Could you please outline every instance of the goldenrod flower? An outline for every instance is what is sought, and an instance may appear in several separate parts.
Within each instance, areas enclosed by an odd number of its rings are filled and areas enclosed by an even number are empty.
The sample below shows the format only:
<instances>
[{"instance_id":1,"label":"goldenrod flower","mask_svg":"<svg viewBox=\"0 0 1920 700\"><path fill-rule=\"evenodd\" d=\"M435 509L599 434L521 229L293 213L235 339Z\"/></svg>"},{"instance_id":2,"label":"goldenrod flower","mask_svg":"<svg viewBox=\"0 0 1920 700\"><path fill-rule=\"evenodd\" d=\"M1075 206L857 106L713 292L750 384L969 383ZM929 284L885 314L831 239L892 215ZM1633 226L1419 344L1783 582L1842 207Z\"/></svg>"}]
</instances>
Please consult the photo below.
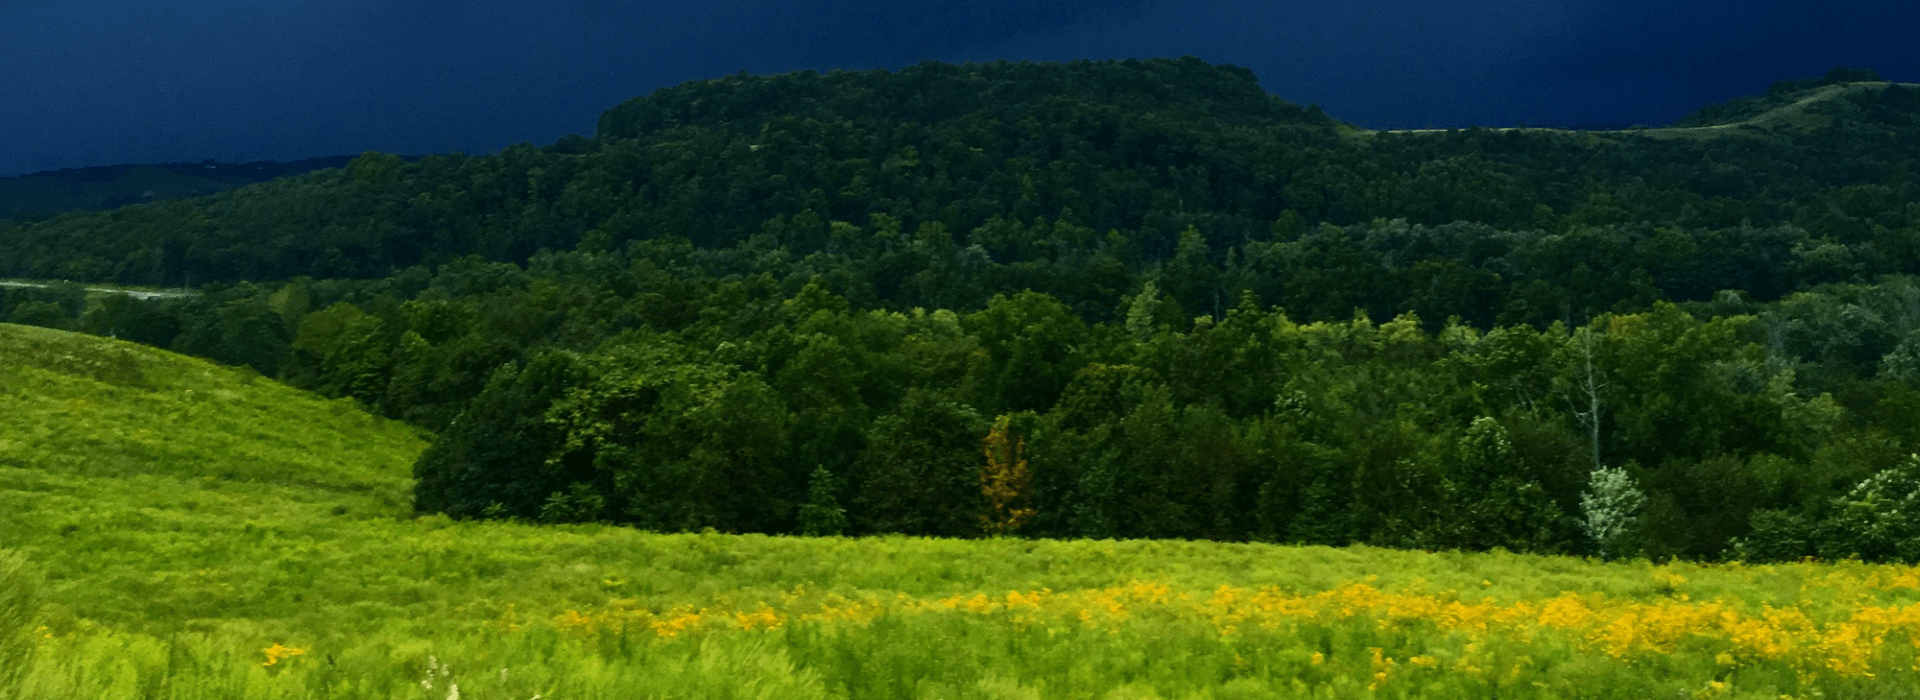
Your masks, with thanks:
<instances>
[{"instance_id":1,"label":"goldenrod flower","mask_svg":"<svg viewBox=\"0 0 1920 700\"><path fill-rule=\"evenodd\" d=\"M285 659L306 654L304 649L288 647L276 642L274 645L263 650L267 660L261 665L266 666L273 666Z\"/></svg>"}]
</instances>

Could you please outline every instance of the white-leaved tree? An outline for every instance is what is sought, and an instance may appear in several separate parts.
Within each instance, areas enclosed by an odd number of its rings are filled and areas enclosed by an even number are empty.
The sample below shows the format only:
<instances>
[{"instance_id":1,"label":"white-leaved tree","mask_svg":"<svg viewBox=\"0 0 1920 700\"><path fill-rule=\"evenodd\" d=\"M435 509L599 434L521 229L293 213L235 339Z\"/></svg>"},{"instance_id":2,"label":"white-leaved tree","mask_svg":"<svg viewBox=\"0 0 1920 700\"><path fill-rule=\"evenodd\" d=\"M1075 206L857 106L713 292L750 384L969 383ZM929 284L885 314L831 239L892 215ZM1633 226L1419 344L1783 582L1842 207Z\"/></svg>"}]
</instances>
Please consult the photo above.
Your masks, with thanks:
<instances>
[{"instance_id":1,"label":"white-leaved tree","mask_svg":"<svg viewBox=\"0 0 1920 700\"><path fill-rule=\"evenodd\" d=\"M1581 527L1600 547L1602 556L1610 559L1629 554L1631 537L1638 526L1640 513L1646 502L1646 497L1625 469L1602 467L1591 471L1588 489L1581 499Z\"/></svg>"}]
</instances>

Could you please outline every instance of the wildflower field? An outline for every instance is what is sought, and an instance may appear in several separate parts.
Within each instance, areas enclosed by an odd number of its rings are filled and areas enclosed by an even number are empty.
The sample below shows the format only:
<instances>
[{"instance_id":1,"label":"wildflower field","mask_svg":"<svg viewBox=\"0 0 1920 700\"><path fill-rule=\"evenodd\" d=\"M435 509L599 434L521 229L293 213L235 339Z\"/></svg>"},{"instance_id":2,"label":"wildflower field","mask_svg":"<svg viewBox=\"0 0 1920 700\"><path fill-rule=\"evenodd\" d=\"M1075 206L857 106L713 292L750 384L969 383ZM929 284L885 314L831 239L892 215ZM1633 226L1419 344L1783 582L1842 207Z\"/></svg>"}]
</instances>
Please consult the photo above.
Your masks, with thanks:
<instances>
[{"instance_id":1,"label":"wildflower field","mask_svg":"<svg viewBox=\"0 0 1920 700\"><path fill-rule=\"evenodd\" d=\"M0 327L0 698L385 698L410 700L572 698L1102 698L1273 697L1920 698L1920 568L1847 563L1764 566L1593 562L1575 558L1183 542L796 538L641 532L593 525L544 527L411 516L407 472L426 441L409 428L236 371L129 345L36 329Z\"/></svg>"}]
</instances>

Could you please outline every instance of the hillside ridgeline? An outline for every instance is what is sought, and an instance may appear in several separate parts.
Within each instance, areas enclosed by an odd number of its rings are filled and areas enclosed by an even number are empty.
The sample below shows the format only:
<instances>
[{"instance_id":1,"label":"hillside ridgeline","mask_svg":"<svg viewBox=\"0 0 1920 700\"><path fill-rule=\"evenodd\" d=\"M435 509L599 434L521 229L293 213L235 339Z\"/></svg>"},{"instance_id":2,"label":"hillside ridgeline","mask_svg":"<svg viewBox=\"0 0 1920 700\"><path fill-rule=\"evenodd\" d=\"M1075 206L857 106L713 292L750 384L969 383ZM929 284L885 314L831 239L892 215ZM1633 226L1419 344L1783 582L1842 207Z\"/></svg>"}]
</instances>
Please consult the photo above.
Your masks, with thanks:
<instances>
[{"instance_id":1,"label":"hillside ridgeline","mask_svg":"<svg viewBox=\"0 0 1920 700\"><path fill-rule=\"evenodd\" d=\"M37 219L67 211L112 209L133 204L204 196L278 178L347 165L352 157L324 157L285 162L220 163L216 162L112 165L46 171L0 178L0 219Z\"/></svg>"}]
</instances>

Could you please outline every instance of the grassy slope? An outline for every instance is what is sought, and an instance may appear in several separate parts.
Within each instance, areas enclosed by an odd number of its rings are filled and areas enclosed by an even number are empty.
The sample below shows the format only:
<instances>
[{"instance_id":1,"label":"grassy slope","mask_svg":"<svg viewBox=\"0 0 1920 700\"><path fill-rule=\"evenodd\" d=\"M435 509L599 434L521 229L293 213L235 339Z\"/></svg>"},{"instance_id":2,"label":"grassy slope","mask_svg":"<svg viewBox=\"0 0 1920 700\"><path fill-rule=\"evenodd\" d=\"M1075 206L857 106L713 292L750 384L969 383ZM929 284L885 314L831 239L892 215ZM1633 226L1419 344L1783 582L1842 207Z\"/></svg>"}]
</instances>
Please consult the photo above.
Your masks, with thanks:
<instances>
[{"instance_id":1,"label":"grassy slope","mask_svg":"<svg viewBox=\"0 0 1920 700\"><path fill-rule=\"evenodd\" d=\"M410 462L424 446L424 438L405 426L372 417L350 403L324 401L242 371L115 341L37 328L0 325L0 534L0 545L22 549L49 571L58 614L130 625L259 615L260 594L208 595L218 581L242 588L287 577L267 572L282 547L337 544L342 533L394 520L407 511Z\"/></svg>"},{"instance_id":2,"label":"grassy slope","mask_svg":"<svg viewBox=\"0 0 1920 700\"><path fill-rule=\"evenodd\" d=\"M48 574L45 641L27 697L138 697L145 687L160 697L415 697L433 654L468 668L513 668L518 675L461 680L466 697L633 697L758 689L745 695L883 697L1179 696L1187 689L1300 690L1303 677L1330 694L1359 693L1381 664L1368 653L1441 659L1425 694L1476 697L1501 681L1462 670L1541 658L1555 670L1528 670L1533 695L1594 686L1625 697L1659 688L1695 688L1715 674L1714 647L1640 666L1612 665L1564 647L1504 646L1362 623L1228 633L1202 607L1219 602L1220 586L1311 595L1357 581L1429 600L1521 606L1572 591L1609 605L1648 606L1721 598L1750 615L1788 606L1829 621L1863 605L1911 605L1920 591L1886 582L1916 574L1912 567L1734 567L1607 565L1577 559L1211 543L799 539L757 536L659 535L599 527L548 528L410 517L407 468L425 441L409 428L236 371L134 345L41 329L0 325L0 547L18 549ZM940 608L940 599L1044 589L1064 594L1043 629L1002 607L959 618L902 611ZM1111 629L1075 623L1100 595L1140 582L1163 585L1178 599L1161 605L1133 598L1134 618ZM802 624L806 611L848 610L849 600L894 611L864 625ZM1761 696L1798 687L1784 666L1762 664L1738 681ZM769 604L789 623L776 634L735 632L734 613L756 611ZM648 626L701 612L712 634L661 638ZM263 669L260 650L278 643L312 650L311 656ZM1326 667L1307 660L1314 648L1333 650Z\"/></svg>"},{"instance_id":3,"label":"grassy slope","mask_svg":"<svg viewBox=\"0 0 1920 700\"><path fill-rule=\"evenodd\" d=\"M1492 131L1552 132L1593 137L1618 135L1668 139L1675 138L1709 139L1781 128L1808 130L1823 128L1831 124L1831 117L1814 113L1814 105L1870 90L1882 90L1892 87L1920 88L1920 84L1883 82L1867 82L1830 85L1810 91L1805 97L1741 121L1706 126L1653 128L1605 131L1579 131L1553 128L1521 127L1492 128ZM1382 131L1358 130L1354 135L1370 135L1380 133L1441 133L1452 129L1411 129Z\"/></svg>"},{"instance_id":4,"label":"grassy slope","mask_svg":"<svg viewBox=\"0 0 1920 700\"><path fill-rule=\"evenodd\" d=\"M1649 136L1672 138L1710 138L1738 132L1742 128L1813 130L1827 127L1833 122L1831 117L1814 113L1815 105L1871 90L1883 90L1893 87L1920 87L1913 84L1885 82L1867 82L1830 85L1816 89L1799 99L1742 121L1707 126L1652 129L1639 132Z\"/></svg>"}]
</instances>

